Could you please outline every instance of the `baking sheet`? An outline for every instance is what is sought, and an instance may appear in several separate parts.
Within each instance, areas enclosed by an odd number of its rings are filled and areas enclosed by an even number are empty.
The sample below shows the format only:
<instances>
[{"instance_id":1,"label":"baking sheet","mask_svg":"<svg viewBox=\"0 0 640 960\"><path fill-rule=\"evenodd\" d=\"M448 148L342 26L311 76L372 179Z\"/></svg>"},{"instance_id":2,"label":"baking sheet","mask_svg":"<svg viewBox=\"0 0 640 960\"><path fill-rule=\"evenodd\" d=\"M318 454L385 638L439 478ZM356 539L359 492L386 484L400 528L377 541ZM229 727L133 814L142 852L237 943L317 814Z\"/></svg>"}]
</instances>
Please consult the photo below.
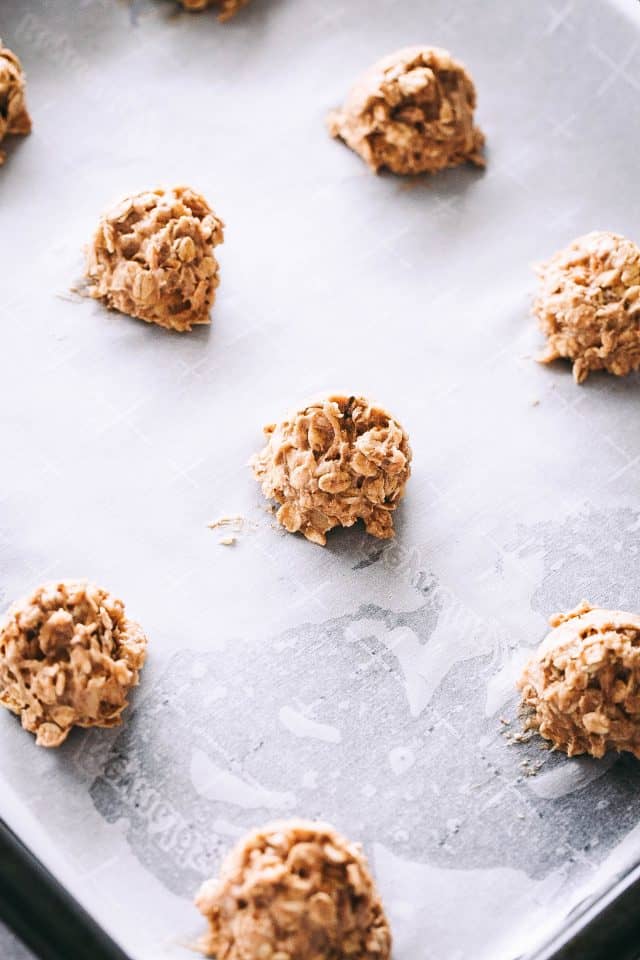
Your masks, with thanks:
<instances>
[{"instance_id":1,"label":"baking sheet","mask_svg":"<svg viewBox=\"0 0 640 960\"><path fill-rule=\"evenodd\" d=\"M572 905L640 854L639 769L633 758L567 761L530 744L509 746L506 734L516 726L513 681L528 650L544 636L547 616L584 598L605 605L640 610L639 553L640 378L593 377L579 389L564 366L541 368L532 359L541 342L528 313L534 280L529 265L591 228L640 236L637 163L640 147L640 47L636 3L476 0L259 0L225 27L212 14L190 16L163 2L2 0L0 33L26 64L34 133L12 142L0 179L2 265L0 595L3 606L46 578L86 575L116 592L150 635L150 658L123 729L75 733L58 752L39 751L10 715L0 716L0 813L136 959L184 960L202 925L189 899L239 834L276 816L323 817L366 845L393 924L396 960L513 959L561 920ZM385 403L408 428L415 452L414 471L392 543L375 542L358 529L333 533L325 550L276 530L245 464L261 441L261 426L326 388L365 393ZM182 338L111 313L68 292L82 272L81 251L101 210L122 193L183 181L204 192L228 225L213 327ZM322 121L361 69L388 50L419 41L448 47L470 67L479 89L478 120L488 136L488 170L465 168L413 182L369 174L355 155L326 136ZM206 522L234 512L250 520L232 548ZM22 956L0 935L3 956Z\"/></svg>"}]
</instances>

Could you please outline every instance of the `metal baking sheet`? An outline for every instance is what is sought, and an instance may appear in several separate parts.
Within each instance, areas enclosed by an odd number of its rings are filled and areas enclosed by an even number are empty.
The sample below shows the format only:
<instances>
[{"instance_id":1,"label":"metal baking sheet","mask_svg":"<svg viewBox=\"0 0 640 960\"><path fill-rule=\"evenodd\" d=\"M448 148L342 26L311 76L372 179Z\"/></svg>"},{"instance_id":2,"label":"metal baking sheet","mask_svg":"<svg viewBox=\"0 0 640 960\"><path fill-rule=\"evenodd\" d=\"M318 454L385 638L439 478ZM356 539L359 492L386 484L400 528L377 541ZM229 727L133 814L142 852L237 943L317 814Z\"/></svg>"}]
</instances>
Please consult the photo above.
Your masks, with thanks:
<instances>
[{"instance_id":1,"label":"metal baking sheet","mask_svg":"<svg viewBox=\"0 0 640 960\"><path fill-rule=\"evenodd\" d=\"M532 358L541 342L529 313L534 280L530 266L584 231L607 228L640 239L637 161L640 151L640 39L635 1L524 0L257 0L225 27L212 14L180 14L169 2L2 0L0 34L25 60L35 132L12 142L0 178L2 239L1 356L0 596L3 606L48 577L87 576L117 592L150 636L150 657L125 725L117 731L76 732L56 753L39 750L9 714L0 716L0 813L137 960L185 960L201 925L190 898L239 834L277 816L322 817L365 844L393 924L396 960L512 960L560 923L574 904L640 855L639 764L630 757L568 760L530 744L510 746L505 733L515 727L514 679L529 649L543 637L548 615L581 600L639 610L640 378L593 377L579 389L566 366L540 367ZM381 544L356 529L332 534L325 550L275 529L245 463L261 442L261 426L327 388L364 393L386 404L408 428L415 451L414 473L397 519L398 540ZM181 338L107 311L69 292L82 273L82 252L101 210L123 194L165 183L188 183L204 192L228 225L213 326ZM327 136L323 122L359 71L385 52L416 41L446 46L470 67L479 90L478 120L488 136L488 170L464 168L412 182L368 173L356 156ZM224 547L206 522L234 512L250 520L234 547Z\"/></svg>"}]
</instances>

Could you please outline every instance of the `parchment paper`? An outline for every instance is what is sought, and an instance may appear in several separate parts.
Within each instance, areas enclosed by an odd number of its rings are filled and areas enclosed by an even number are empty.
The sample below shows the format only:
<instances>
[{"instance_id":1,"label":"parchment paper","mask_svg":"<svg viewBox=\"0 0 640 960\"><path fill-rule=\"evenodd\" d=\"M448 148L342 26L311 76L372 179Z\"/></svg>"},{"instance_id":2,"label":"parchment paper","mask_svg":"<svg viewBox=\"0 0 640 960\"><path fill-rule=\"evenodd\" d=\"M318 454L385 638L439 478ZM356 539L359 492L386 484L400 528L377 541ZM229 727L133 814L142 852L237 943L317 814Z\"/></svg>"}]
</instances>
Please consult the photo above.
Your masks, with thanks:
<instances>
[{"instance_id":1,"label":"parchment paper","mask_svg":"<svg viewBox=\"0 0 640 960\"><path fill-rule=\"evenodd\" d=\"M190 898L240 833L277 816L323 817L366 846L394 926L396 960L505 960L534 945L578 900L638 855L640 766L631 758L568 761L531 744L508 745L506 733L517 728L513 683L524 657L545 633L548 615L582 600L639 610L640 379L595 376L578 389L565 365L542 368L531 359L542 344L529 313L534 280L530 265L590 229L610 229L640 240L637 173L640 150L640 47L636 4L558 0L257 0L231 23L182 13L166 2L2 0L0 34L24 59L35 132L12 142L1 176L0 597L3 606L49 577L88 576L119 594L151 638L149 662L123 729L77 733L57 752L40 751L11 715L0 716L0 813L136 959L184 960L202 925ZM363 392L388 406L411 433L416 464L393 543L381 544L357 529L333 534L325 550L276 529L245 463L261 443L261 427L320 390ZM187 183L203 191L228 225L213 327L182 338L112 313L69 292L82 273L82 250L102 210L120 195L164 183ZM368 173L358 158L326 135L323 119L362 69L383 53L416 41L446 46L470 67L479 90L478 120L488 137L488 170L465 168L413 182ZM230 548L206 522L234 512L250 521ZM3 956L19 955L0 937Z\"/></svg>"}]
</instances>

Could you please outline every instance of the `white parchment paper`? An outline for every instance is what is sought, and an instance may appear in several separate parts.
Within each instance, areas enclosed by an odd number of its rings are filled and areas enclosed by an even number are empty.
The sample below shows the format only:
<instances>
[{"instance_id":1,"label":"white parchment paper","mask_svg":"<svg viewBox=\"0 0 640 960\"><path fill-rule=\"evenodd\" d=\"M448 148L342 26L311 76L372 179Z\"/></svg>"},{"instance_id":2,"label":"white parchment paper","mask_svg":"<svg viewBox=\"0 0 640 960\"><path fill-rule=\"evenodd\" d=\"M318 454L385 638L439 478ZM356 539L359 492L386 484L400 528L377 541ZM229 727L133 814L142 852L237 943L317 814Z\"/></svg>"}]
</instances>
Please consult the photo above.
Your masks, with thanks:
<instances>
[{"instance_id":1,"label":"white parchment paper","mask_svg":"<svg viewBox=\"0 0 640 960\"><path fill-rule=\"evenodd\" d=\"M394 926L397 960L512 959L560 921L574 902L638 855L640 767L632 758L568 761L530 745L508 746L501 716L515 724L514 677L551 613L581 600L639 610L640 379L595 376L578 389L565 365L543 369L531 359L541 344L529 311L534 280L530 265L589 229L610 229L640 240L637 170L640 151L640 46L636 2L567 0L258 0L224 27L213 16L180 14L167 2L2 0L0 33L26 64L34 133L12 142L0 179L0 358L0 597L3 606L49 577L88 576L120 595L150 636L150 658L123 729L77 733L57 752L40 751L11 715L0 716L0 813L137 960L179 960L202 928L190 898L239 834L276 816L323 817L366 846ZM377 543L358 530L334 533L325 550L275 529L245 463L261 442L261 426L328 388L365 393L388 406L410 432L416 464L393 544ZM68 293L82 273L82 251L101 210L123 194L165 183L188 183L201 190L228 224L213 327L182 338L112 313ZM465 168L413 182L368 173L358 158L326 135L323 120L364 66L395 47L422 42L446 46L470 67L479 90L478 120L488 137L488 170ZM234 547L223 547L206 521L237 512L250 520ZM1 933L3 956L19 956Z\"/></svg>"}]
</instances>

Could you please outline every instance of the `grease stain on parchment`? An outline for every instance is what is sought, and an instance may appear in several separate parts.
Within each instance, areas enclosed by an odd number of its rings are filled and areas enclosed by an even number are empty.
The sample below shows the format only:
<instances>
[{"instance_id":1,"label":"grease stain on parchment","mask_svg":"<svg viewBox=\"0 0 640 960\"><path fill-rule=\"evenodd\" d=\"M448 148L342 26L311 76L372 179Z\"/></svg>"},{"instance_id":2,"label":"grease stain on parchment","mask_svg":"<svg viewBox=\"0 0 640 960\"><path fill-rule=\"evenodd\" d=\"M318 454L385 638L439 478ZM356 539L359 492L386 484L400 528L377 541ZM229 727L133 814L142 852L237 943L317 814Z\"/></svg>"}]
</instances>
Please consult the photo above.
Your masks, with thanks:
<instances>
[{"instance_id":1,"label":"grease stain on parchment","mask_svg":"<svg viewBox=\"0 0 640 960\"><path fill-rule=\"evenodd\" d=\"M294 708L288 705L284 705L280 709L278 714L281 725L296 737L308 738L330 743L340 743L342 739L341 731L336 727L330 724L321 723L315 720L305 712Z\"/></svg>"},{"instance_id":2,"label":"grease stain on parchment","mask_svg":"<svg viewBox=\"0 0 640 960\"><path fill-rule=\"evenodd\" d=\"M175 894L188 897L203 877L215 871L234 834L282 815L327 819L370 849L380 843L401 861L428 863L431 869L481 871L514 870L539 880L569 861L576 870L594 830L617 839L633 825L633 805L640 783L637 767L620 760L604 777L581 786L579 803L607 800L607 810L595 811L596 825L578 816L570 794L561 803L535 793L520 768L523 757L542 758L541 777L564 762L533 744L507 748L494 717L486 717L486 683L496 670L493 632L480 635L480 656L472 656L472 640L447 651L444 638L464 631L464 620L456 621L453 598L433 584L419 609L397 613L368 603L353 614L305 624L261 643L229 643L221 652L178 652L105 752L99 732L88 733L75 759L79 766L96 771L89 791L97 810L109 823L124 822L132 853ZM413 689L407 682L416 671L425 671L424 683ZM225 697L207 698L210 689L225 690Z\"/></svg>"},{"instance_id":3,"label":"grease stain on parchment","mask_svg":"<svg viewBox=\"0 0 640 960\"><path fill-rule=\"evenodd\" d=\"M545 521L519 528L517 539L506 548L515 553L521 562L538 556L541 568L538 582L532 585L531 606L546 618L555 612L576 605L583 597L594 604L621 609L640 610L640 581L632 572L640 557L640 511L625 507L610 510L599 510L587 503L580 511L561 520Z\"/></svg>"},{"instance_id":4,"label":"grease stain on parchment","mask_svg":"<svg viewBox=\"0 0 640 960\"><path fill-rule=\"evenodd\" d=\"M241 777L225 769L211 761L205 752L195 747L191 749L190 776L194 788L199 795L209 800L232 805L246 810L261 809L288 811L296 805L296 794L267 789L256 783L248 782Z\"/></svg>"},{"instance_id":5,"label":"grease stain on parchment","mask_svg":"<svg viewBox=\"0 0 640 960\"><path fill-rule=\"evenodd\" d=\"M534 913L539 921L562 887L566 871L561 867L550 872L543 880L533 881L525 871L504 867L488 869L452 869L401 859L381 843L374 845L374 861L383 899L387 908L394 933L394 947L398 956L420 956L428 960L439 960L443 955L455 960L468 958L468 945L475 942L479 956L483 955L484 945L491 945L493 958L504 928L504 911L527 918L529 928L533 929ZM525 949L528 939L524 930L519 948Z\"/></svg>"}]
</instances>

